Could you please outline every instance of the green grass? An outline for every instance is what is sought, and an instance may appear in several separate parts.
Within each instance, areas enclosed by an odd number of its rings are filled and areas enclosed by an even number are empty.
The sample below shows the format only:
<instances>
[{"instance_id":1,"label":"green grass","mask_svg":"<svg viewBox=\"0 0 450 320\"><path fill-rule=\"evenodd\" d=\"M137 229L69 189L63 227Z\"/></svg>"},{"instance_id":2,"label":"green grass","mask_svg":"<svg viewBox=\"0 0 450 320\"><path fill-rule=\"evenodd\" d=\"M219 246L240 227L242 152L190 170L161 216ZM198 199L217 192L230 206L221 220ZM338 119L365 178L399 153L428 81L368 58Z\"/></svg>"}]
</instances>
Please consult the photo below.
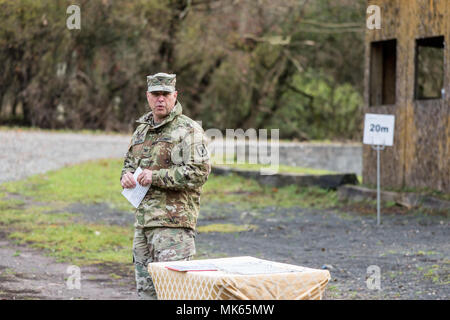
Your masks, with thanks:
<instances>
[{"instance_id":1,"label":"green grass","mask_svg":"<svg viewBox=\"0 0 450 320\"><path fill-rule=\"evenodd\" d=\"M431 281L435 284L447 285L450 284L449 268L441 268L441 266L434 264L426 270L425 269L424 277L425 277L432 280Z\"/></svg>"},{"instance_id":2,"label":"green grass","mask_svg":"<svg viewBox=\"0 0 450 320\"><path fill-rule=\"evenodd\" d=\"M5 183L0 186L0 193L16 193L43 202L60 203L60 207L64 205L77 202L84 203L107 203L111 206L126 211L131 211L132 207L121 194L122 189L119 182L119 178L122 167L122 160L114 159L102 159L104 160L89 161L78 165L68 166L58 170L33 176L24 180ZM289 207L296 206L325 208L337 205L337 196L335 191L331 191L316 187L301 188L294 185L280 188L261 185L255 181L234 175L226 176L217 176L212 173L203 188L202 203L215 202L235 203L244 208L259 208L269 206Z\"/></svg>"},{"instance_id":3,"label":"green grass","mask_svg":"<svg viewBox=\"0 0 450 320\"><path fill-rule=\"evenodd\" d=\"M416 252L416 255L424 256L433 255L440 255L441 253L436 251L428 250L430 251L426 251L418 250L420 251Z\"/></svg>"},{"instance_id":4,"label":"green grass","mask_svg":"<svg viewBox=\"0 0 450 320\"><path fill-rule=\"evenodd\" d=\"M68 262L79 265L104 262L130 264L131 254L133 232L132 226L126 227L84 223L77 219L78 215L64 212L64 208L73 203L106 203L120 210L132 212L133 208L121 194L122 189L119 182L122 160L118 159L103 159L65 167L59 170L33 176L23 180L0 184L0 231L6 232L14 241L43 249L50 255L56 257L58 261ZM240 208L259 208L269 206L287 207L291 206L314 207L329 207L337 204L336 192L317 188L300 188L293 186L278 188L263 186L254 181L236 175L218 176L211 174L203 189L202 204L230 203ZM234 232L247 231L254 227L246 225L211 225L198 228L200 232Z\"/></svg>"},{"instance_id":5,"label":"green grass","mask_svg":"<svg viewBox=\"0 0 450 320\"><path fill-rule=\"evenodd\" d=\"M203 199L207 201L234 203L243 208L258 208L270 206L285 207L291 207L296 206L305 207L324 208L335 207L338 203L337 192L317 187L305 187L301 188L294 185L280 188L259 185L256 181L242 178L236 175L224 176L216 176L212 175L205 187ZM279 165L278 170L279 173L291 173L305 175L320 175L337 174L335 172L324 170L283 165ZM216 162L218 166L228 167L237 169L257 171L263 168L270 168L269 165L243 163L221 164L216 158L212 163ZM362 177L358 175L358 180L362 183Z\"/></svg>"},{"instance_id":6,"label":"green grass","mask_svg":"<svg viewBox=\"0 0 450 320\"><path fill-rule=\"evenodd\" d=\"M258 229L256 225L237 225L228 223L226 224L211 224L203 226L199 226L196 230L200 233L220 232L218 233L230 233L246 231Z\"/></svg>"},{"instance_id":7,"label":"green grass","mask_svg":"<svg viewBox=\"0 0 450 320\"><path fill-rule=\"evenodd\" d=\"M76 202L85 203L97 203L106 202L112 206L124 210L130 210L132 207L128 202L121 194L122 189L119 180L123 162L118 160L104 159L105 160L90 161L78 165L68 166L61 169L43 174L35 175L24 180L5 183L0 186L0 192L17 193L34 199L43 202L49 202L72 203Z\"/></svg>"},{"instance_id":8,"label":"green grass","mask_svg":"<svg viewBox=\"0 0 450 320\"><path fill-rule=\"evenodd\" d=\"M271 206L282 207L291 207L296 206L305 207L324 208L336 206L338 202L337 192L316 187L299 187L294 185L278 188L261 185L253 180L244 178L233 174L228 176L219 176L212 174L203 188L202 203L216 202L219 203L231 203L243 208L259 208Z\"/></svg>"},{"instance_id":9,"label":"green grass","mask_svg":"<svg viewBox=\"0 0 450 320\"><path fill-rule=\"evenodd\" d=\"M283 165L278 165L278 173L292 173L306 175L319 175L336 174L336 172L325 170L299 167ZM235 163L231 164L219 164L219 166L223 166L232 168L245 170L258 171L263 168L272 168L268 165L255 164L243 163L241 164Z\"/></svg>"},{"instance_id":10,"label":"green grass","mask_svg":"<svg viewBox=\"0 0 450 320\"><path fill-rule=\"evenodd\" d=\"M129 227L109 226L103 225L75 223L76 215L62 212L54 212L56 207L48 206L33 206L26 208L13 208L4 198L0 202L0 229L9 233L9 237L22 244L29 244L33 247L44 249L49 255L56 257L57 261L70 262L79 265L104 262L126 263L130 261L133 230Z\"/></svg>"},{"instance_id":11,"label":"green grass","mask_svg":"<svg viewBox=\"0 0 450 320\"><path fill-rule=\"evenodd\" d=\"M89 224L73 224L68 221L67 223L53 224L42 224L34 227L29 230L17 231L10 234L10 238L18 240L19 243L31 243L32 247L44 249L57 259L57 261L67 261L79 265L106 262L125 263L129 263L132 255L131 249L133 232L131 228L120 227Z\"/></svg>"}]
</instances>

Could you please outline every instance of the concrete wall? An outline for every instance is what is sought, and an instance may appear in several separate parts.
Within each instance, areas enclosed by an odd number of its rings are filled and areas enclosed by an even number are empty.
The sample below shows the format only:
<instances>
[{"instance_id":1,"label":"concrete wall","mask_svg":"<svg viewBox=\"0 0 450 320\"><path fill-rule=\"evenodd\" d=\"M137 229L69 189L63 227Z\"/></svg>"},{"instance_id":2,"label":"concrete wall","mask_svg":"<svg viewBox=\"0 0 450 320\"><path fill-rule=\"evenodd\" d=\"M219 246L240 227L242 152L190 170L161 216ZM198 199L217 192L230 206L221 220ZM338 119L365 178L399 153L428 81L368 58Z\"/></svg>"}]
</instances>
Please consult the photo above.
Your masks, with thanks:
<instances>
[{"instance_id":1,"label":"concrete wall","mask_svg":"<svg viewBox=\"0 0 450 320\"><path fill-rule=\"evenodd\" d=\"M280 160L280 164L328 170L343 173L354 173L358 175L362 174L362 144L311 144L303 143L301 144L280 144L279 152Z\"/></svg>"},{"instance_id":2,"label":"concrete wall","mask_svg":"<svg viewBox=\"0 0 450 320\"><path fill-rule=\"evenodd\" d=\"M337 143L303 143L279 142L278 147L278 152L279 164L293 166L327 170L342 173L354 173L358 175L362 175L362 144L356 143L343 144ZM262 163L260 155L275 156L275 154L271 154L269 146L269 151L263 147L258 147L257 142L231 141L227 141L228 147L222 140L213 140L209 145L210 152L214 156L220 155L220 150L225 154L227 148L234 151L235 154L241 154L247 161L253 157L257 162ZM233 160L233 155L226 155Z\"/></svg>"}]
</instances>

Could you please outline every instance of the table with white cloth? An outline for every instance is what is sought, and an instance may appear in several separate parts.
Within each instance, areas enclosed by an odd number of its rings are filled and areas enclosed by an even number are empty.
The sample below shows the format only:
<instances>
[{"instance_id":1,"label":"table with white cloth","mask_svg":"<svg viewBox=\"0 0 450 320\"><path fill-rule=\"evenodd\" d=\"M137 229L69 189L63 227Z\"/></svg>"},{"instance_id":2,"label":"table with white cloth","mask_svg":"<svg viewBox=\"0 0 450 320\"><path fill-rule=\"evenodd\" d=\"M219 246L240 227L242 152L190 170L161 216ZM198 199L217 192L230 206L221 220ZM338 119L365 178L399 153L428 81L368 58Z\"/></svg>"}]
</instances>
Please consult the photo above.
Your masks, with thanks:
<instances>
[{"instance_id":1,"label":"table with white cloth","mask_svg":"<svg viewBox=\"0 0 450 320\"><path fill-rule=\"evenodd\" d=\"M162 300L310 300L321 300L325 289L330 279L330 274L328 270L316 269L265 260L247 256L225 258L183 261L159 262L149 263L148 269L154 283L158 298ZM195 271L174 271L176 270L197 270Z\"/></svg>"}]
</instances>

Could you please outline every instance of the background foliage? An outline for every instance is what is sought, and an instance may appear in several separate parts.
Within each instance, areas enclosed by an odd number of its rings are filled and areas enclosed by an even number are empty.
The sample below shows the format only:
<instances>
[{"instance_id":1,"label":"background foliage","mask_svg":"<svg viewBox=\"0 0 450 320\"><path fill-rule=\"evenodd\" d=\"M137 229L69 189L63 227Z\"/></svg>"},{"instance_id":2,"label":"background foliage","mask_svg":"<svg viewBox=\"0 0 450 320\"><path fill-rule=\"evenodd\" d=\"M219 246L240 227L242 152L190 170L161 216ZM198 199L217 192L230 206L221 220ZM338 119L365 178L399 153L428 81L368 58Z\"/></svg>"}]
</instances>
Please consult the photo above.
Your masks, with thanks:
<instances>
[{"instance_id":1,"label":"background foliage","mask_svg":"<svg viewBox=\"0 0 450 320\"><path fill-rule=\"evenodd\" d=\"M0 117L2 121L46 128L99 129L111 131L128 131L134 128L136 118L147 111L145 96L146 76L160 71L177 74L177 86L185 113L196 120L201 120L204 128L280 128L280 138L305 140L314 139L359 139L361 121L364 36L366 9L365 0L114 0L80 0L76 2L64 0L0 0ZM70 30L66 27L67 7L75 3L81 7L81 30Z\"/></svg>"}]
</instances>

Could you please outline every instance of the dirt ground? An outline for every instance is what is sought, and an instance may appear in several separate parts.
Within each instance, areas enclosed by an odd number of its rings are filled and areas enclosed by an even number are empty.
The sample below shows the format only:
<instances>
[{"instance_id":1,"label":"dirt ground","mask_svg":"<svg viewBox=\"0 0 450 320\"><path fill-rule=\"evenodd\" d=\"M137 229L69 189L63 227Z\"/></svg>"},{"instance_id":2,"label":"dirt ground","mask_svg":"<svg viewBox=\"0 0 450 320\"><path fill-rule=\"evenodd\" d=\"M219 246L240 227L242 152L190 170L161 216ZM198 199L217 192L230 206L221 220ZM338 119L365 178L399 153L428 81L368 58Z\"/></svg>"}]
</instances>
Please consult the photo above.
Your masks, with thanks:
<instances>
[{"instance_id":1,"label":"dirt ground","mask_svg":"<svg viewBox=\"0 0 450 320\"><path fill-rule=\"evenodd\" d=\"M394 206L382 214L382 225L377 227L375 212L371 209L354 206L337 210L317 210L298 208L268 208L246 211L229 204L202 205L198 225L229 223L238 225L247 224L255 226L249 231L229 233L200 233L196 235L197 255L198 259L237 256L252 256L264 259L314 268L327 268L331 274L331 280L328 284L324 299L450 299L449 218L441 215L435 216L407 212ZM81 289L69 289L66 282L69 276L68 264L58 263L40 251L11 243L3 232L0 236L0 299L136 299L134 288L134 274L128 269L115 265L105 265L85 266L81 268ZM88 205L73 204L67 210L74 213L84 213L80 219L91 222L131 226L134 220L132 213L116 211L105 204ZM377 266L380 271L380 289L369 290L366 281L372 274L368 272L369 266Z\"/></svg>"},{"instance_id":2,"label":"dirt ground","mask_svg":"<svg viewBox=\"0 0 450 320\"><path fill-rule=\"evenodd\" d=\"M43 252L24 246L15 245L5 239L4 234L0 235L0 300L98 300L122 300L137 299L134 289L133 277L116 266L104 264L85 267L81 267L80 289L76 289L75 282L70 282L70 278L73 274L69 264L56 263L53 258L46 256ZM113 273L115 278L110 277Z\"/></svg>"}]
</instances>

